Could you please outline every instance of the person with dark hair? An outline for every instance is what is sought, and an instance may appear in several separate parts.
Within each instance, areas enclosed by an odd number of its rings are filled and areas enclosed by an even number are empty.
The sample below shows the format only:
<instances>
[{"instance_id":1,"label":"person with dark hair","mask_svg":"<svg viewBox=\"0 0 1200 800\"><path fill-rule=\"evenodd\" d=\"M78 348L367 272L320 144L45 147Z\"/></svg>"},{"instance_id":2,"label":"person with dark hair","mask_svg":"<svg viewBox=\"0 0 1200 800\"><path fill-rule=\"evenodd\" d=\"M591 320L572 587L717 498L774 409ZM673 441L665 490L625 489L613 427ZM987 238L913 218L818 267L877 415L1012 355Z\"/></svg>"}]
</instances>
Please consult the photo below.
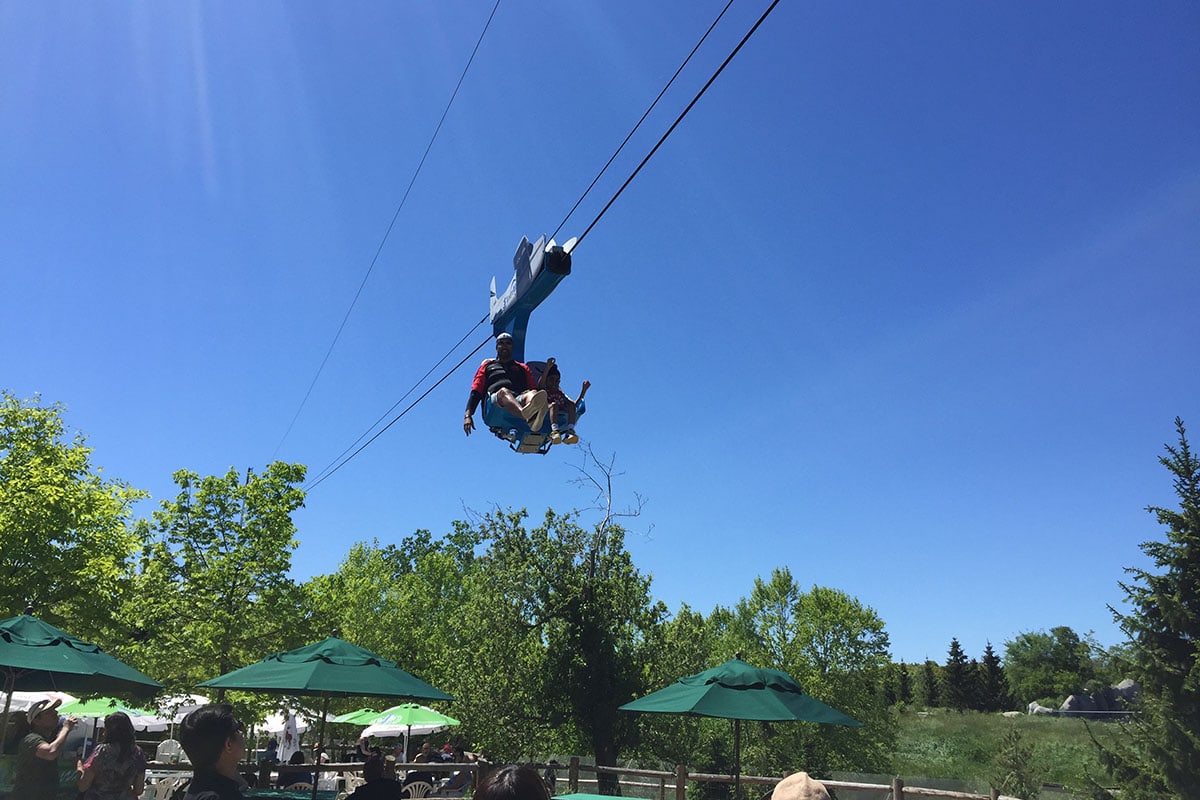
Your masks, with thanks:
<instances>
[{"instance_id":1,"label":"person with dark hair","mask_svg":"<svg viewBox=\"0 0 1200 800\"><path fill-rule=\"evenodd\" d=\"M225 704L209 704L197 708L185 717L180 727L179 742L193 765L193 776L183 800L243 800L242 788L246 788L238 769L245 754L244 726L234 716L232 706Z\"/></svg>"},{"instance_id":2,"label":"person with dark hair","mask_svg":"<svg viewBox=\"0 0 1200 800\"><path fill-rule=\"evenodd\" d=\"M403 787L401 783L393 778L387 777L385 773L386 768L383 760L377 756L372 756L365 761L363 769L363 776L366 782L355 789L353 793L348 796L347 800L400 800L403 795Z\"/></svg>"},{"instance_id":3,"label":"person with dark hair","mask_svg":"<svg viewBox=\"0 0 1200 800\"><path fill-rule=\"evenodd\" d=\"M85 762L77 761L78 785L81 800L127 800L131 797L140 797L145 788L146 758L136 743L132 721L127 714L118 711L107 715L104 720L104 740Z\"/></svg>"},{"instance_id":4,"label":"person with dark hair","mask_svg":"<svg viewBox=\"0 0 1200 800\"><path fill-rule=\"evenodd\" d=\"M26 712L30 731L21 739L17 753L12 797L22 800L53 800L58 796L59 784L58 757L70 732L78 722L74 717L67 717L60 727L57 709L62 700L54 699L35 702Z\"/></svg>"},{"instance_id":5,"label":"person with dark hair","mask_svg":"<svg viewBox=\"0 0 1200 800\"><path fill-rule=\"evenodd\" d=\"M481 780L473 796L475 800L550 800L550 795L545 783L536 770L529 766L510 764L489 771Z\"/></svg>"},{"instance_id":6,"label":"person with dark hair","mask_svg":"<svg viewBox=\"0 0 1200 800\"><path fill-rule=\"evenodd\" d=\"M291 769L281 768L276 783L276 788L284 788L297 784L314 784L314 776L312 772ZM303 751L299 750L291 755L287 764L294 766L306 764L306 758Z\"/></svg>"}]
</instances>

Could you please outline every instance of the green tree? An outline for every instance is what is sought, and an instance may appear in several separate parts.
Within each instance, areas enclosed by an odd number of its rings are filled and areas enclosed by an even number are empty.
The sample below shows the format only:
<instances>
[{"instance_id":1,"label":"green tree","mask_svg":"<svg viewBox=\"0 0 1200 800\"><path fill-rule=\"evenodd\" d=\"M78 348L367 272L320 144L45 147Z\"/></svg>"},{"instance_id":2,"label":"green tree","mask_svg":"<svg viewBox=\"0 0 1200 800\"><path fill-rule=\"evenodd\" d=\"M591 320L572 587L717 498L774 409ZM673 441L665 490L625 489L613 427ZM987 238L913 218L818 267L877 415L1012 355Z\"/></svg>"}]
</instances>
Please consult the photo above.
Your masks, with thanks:
<instances>
[{"instance_id":1,"label":"green tree","mask_svg":"<svg viewBox=\"0 0 1200 800\"><path fill-rule=\"evenodd\" d=\"M113 640L105 633L110 627L114 609L126 592L138 543L135 529L131 524L132 504L148 495L119 481L102 479L100 468L92 466L92 450L81 433L68 437L61 405L42 406L38 397L24 402L8 392L0 393L0 609L5 617L20 613L31 603L41 618L70 630L74 634L91 640Z\"/></svg>"},{"instance_id":2,"label":"green tree","mask_svg":"<svg viewBox=\"0 0 1200 800\"><path fill-rule=\"evenodd\" d=\"M1027 800L1036 800L1040 795L1042 781L1036 767L1034 746L1025 742L1022 733L1014 724L1008 729L1001 740L995 761L995 773L992 781L994 788L1006 795Z\"/></svg>"},{"instance_id":3,"label":"green tree","mask_svg":"<svg viewBox=\"0 0 1200 800\"><path fill-rule=\"evenodd\" d=\"M783 738L780 724L743 725L745 761L768 774L801 762L818 775L839 769L887 769L896 737L896 722L878 689L890 659L888 654L889 640L883 623L874 610L840 590L817 586L806 592L799 591L788 568L774 569L769 580L756 579L750 597L738 603L736 614L741 622L729 628L732 638L745 637L738 648L752 664L782 669L792 675L808 693L865 724L860 728L827 725L795 724L793 739Z\"/></svg>"},{"instance_id":4,"label":"green tree","mask_svg":"<svg viewBox=\"0 0 1200 800\"><path fill-rule=\"evenodd\" d=\"M968 665L966 657L957 638L952 638L949 648L947 661L942 674L943 682L943 694L947 706L961 712L971 707L974 695L973 675Z\"/></svg>"},{"instance_id":5,"label":"green tree","mask_svg":"<svg viewBox=\"0 0 1200 800\"><path fill-rule=\"evenodd\" d=\"M303 505L304 466L273 462L263 475L248 473L244 482L234 469L223 476L203 477L189 471L177 471L173 478L181 490L174 501L163 501L146 533L153 538L145 550L135 588L121 616L131 627L130 636L136 643L131 661L147 670L174 691L188 690L199 682L250 663L274 651L296 647L312 639L315 630L299 589L288 577L295 532L292 513Z\"/></svg>"},{"instance_id":6,"label":"green tree","mask_svg":"<svg viewBox=\"0 0 1200 800\"><path fill-rule=\"evenodd\" d=\"M897 675L897 697L898 701L906 705L910 704L914 699L912 680L906 663L902 660L898 666Z\"/></svg>"},{"instance_id":7,"label":"green tree","mask_svg":"<svg viewBox=\"0 0 1200 800\"><path fill-rule=\"evenodd\" d=\"M930 708L940 707L941 703L938 674L939 669L937 664L931 660L927 659L922 666L920 685L920 698L925 707Z\"/></svg>"},{"instance_id":8,"label":"green tree","mask_svg":"<svg viewBox=\"0 0 1200 800\"><path fill-rule=\"evenodd\" d=\"M1132 669L1140 687L1138 714L1122 726L1122 735L1114 744L1100 748L1102 761L1121 787L1121 797L1135 799L1157 797L1200 798L1200 583L1200 459L1190 449L1183 421L1176 417L1177 446L1166 445L1167 454L1159 460L1172 474L1174 490L1180 501L1178 510L1152 506L1148 509L1165 528L1165 540L1144 541L1140 547L1153 563L1153 569L1126 568L1132 579L1120 584L1130 608L1129 613L1112 612L1128 638Z\"/></svg>"},{"instance_id":9,"label":"green tree","mask_svg":"<svg viewBox=\"0 0 1200 800\"><path fill-rule=\"evenodd\" d=\"M1018 702L1024 705L1036 700L1049 698L1060 702L1069 695L1083 691L1092 683L1095 674L1092 657L1092 644L1067 626L1058 626L1048 631L1024 632L1005 644L1004 664L1008 683Z\"/></svg>"},{"instance_id":10,"label":"green tree","mask_svg":"<svg viewBox=\"0 0 1200 800\"><path fill-rule=\"evenodd\" d=\"M1001 660L989 641L986 645L984 654L979 673L980 697L980 710L991 712L1007 710L1011 705L1011 700Z\"/></svg>"}]
</instances>

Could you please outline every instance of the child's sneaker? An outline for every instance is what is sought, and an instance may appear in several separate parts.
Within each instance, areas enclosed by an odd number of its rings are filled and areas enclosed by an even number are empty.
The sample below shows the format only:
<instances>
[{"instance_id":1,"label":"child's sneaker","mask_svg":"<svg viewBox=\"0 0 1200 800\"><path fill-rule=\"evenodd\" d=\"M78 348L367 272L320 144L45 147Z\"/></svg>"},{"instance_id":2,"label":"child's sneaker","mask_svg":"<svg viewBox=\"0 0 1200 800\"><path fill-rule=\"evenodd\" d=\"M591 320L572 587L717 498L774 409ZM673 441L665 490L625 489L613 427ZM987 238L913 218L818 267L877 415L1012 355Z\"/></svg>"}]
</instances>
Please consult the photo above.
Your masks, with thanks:
<instances>
[{"instance_id":1,"label":"child's sneaker","mask_svg":"<svg viewBox=\"0 0 1200 800\"><path fill-rule=\"evenodd\" d=\"M567 431L562 437L563 444L574 444L579 442L579 438L573 429Z\"/></svg>"},{"instance_id":2,"label":"child's sneaker","mask_svg":"<svg viewBox=\"0 0 1200 800\"><path fill-rule=\"evenodd\" d=\"M553 444L558 444L562 442L562 437L561 432L557 429L552 429L550 436L550 439Z\"/></svg>"}]
</instances>

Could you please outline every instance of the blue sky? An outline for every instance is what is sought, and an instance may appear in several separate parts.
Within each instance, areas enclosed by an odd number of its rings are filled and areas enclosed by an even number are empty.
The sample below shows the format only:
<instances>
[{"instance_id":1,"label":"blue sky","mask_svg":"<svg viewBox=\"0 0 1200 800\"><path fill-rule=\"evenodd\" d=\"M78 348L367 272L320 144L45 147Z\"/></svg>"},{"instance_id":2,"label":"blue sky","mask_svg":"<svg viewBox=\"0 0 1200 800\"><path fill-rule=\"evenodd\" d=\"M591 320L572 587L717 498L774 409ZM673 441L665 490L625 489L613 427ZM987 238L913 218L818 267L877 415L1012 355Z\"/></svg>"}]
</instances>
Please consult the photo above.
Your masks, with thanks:
<instances>
[{"instance_id":1,"label":"blue sky","mask_svg":"<svg viewBox=\"0 0 1200 800\"><path fill-rule=\"evenodd\" d=\"M575 252L574 272L531 319L528 356L559 358L568 392L593 381L581 434L602 458L616 458L618 505L647 500L627 543L660 599L706 612L750 594L754 578L786 565L802 586L829 585L861 598L884 618L897 660L944 659L951 636L973 657L1023 631L1068 625L1109 645L1119 640L1106 605L1119 603L1123 567L1144 563L1136 544L1161 534L1145 505L1174 503L1168 473L1156 462L1179 414L1199 432L1200 72L1200 9L1193 3L782 3ZM494 2L363 3L10 3L0 6L0 260L3 273L1 387L68 406L68 424L86 433L105 474L170 499L174 469L217 474L287 458L321 471L376 421L486 313L490 278L506 283L518 239L552 232L723 6L719 1L502 3L345 328L291 432L283 437L377 251ZM515 455L485 433L463 437L460 417L479 354L341 470L315 488L298 517L297 579L333 569L354 540L390 541L495 507L586 508L594 498L573 483L582 459L565 446L544 457ZM767 5L737 2L559 238L581 233ZM450 364L485 339L479 327Z\"/></svg>"}]
</instances>

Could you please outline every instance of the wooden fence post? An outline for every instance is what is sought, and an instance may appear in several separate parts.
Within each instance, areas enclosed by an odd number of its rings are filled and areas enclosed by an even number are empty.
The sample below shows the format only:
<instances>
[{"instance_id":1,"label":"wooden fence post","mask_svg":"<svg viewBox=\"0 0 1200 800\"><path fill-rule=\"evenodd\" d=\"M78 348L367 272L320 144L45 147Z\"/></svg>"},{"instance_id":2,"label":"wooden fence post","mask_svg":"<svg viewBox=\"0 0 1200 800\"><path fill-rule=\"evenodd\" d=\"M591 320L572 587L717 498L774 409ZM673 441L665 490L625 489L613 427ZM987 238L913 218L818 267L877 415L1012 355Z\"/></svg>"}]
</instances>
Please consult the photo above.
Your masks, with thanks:
<instances>
[{"instance_id":1,"label":"wooden fence post","mask_svg":"<svg viewBox=\"0 0 1200 800\"><path fill-rule=\"evenodd\" d=\"M999 800L1000 796L1000 790L992 787L990 795L992 800Z\"/></svg>"},{"instance_id":2,"label":"wooden fence post","mask_svg":"<svg viewBox=\"0 0 1200 800\"><path fill-rule=\"evenodd\" d=\"M892 794L893 800L904 800L904 784L902 779L898 775L892 779Z\"/></svg>"},{"instance_id":3,"label":"wooden fence post","mask_svg":"<svg viewBox=\"0 0 1200 800\"><path fill-rule=\"evenodd\" d=\"M579 791L579 769L580 761L578 756L571 756L568 777L568 782L570 793L575 793Z\"/></svg>"},{"instance_id":4,"label":"wooden fence post","mask_svg":"<svg viewBox=\"0 0 1200 800\"><path fill-rule=\"evenodd\" d=\"M675 778L676 782L675 791L675 800L686 800L687 772L685 765L677 765L675 771Z\"/></svg>"}]
</instances>

